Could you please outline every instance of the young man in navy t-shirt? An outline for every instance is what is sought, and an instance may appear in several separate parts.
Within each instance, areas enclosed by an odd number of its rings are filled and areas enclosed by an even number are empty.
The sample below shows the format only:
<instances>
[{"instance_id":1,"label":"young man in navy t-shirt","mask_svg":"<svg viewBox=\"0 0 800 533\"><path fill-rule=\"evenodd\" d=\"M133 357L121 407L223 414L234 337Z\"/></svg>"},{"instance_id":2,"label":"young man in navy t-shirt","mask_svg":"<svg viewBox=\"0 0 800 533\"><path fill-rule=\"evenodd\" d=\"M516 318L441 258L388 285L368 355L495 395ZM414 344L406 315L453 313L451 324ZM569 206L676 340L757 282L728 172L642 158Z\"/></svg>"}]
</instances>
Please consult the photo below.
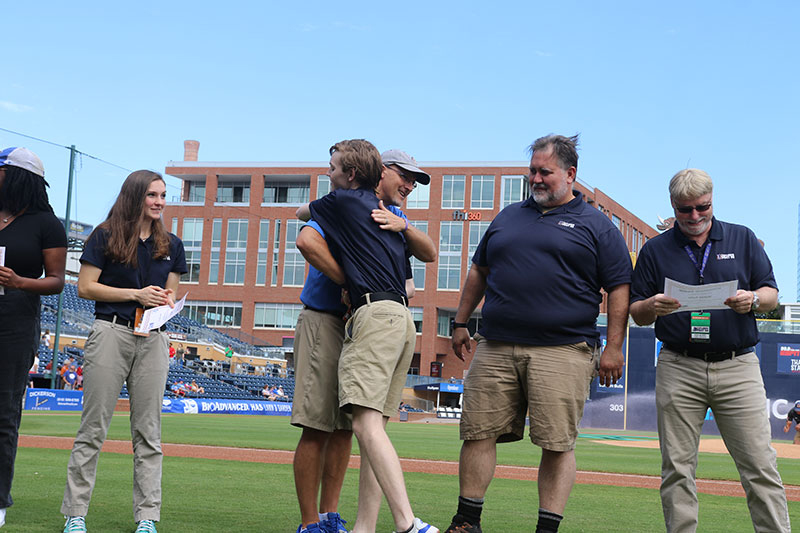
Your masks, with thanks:
<instances>
[{"instance_id":1,"label":"young man in navy t-shirt","mask_svg":"<svg viewBox=\"0 0 800 533\"><path fill-rule=\"evenodd\" d=\"M383 170L380 154L370 142L350 139L331 146L331 167L339 167L352 174L356 187L351 189L337 189L310 204L311 216L323 230L330 251L343 270L353 312L345 327L345 340L339 364L339 405L353 413L352 427L361 448L366 452L362 457L362 486L374 487L373 474L382 488L399 532L439 533L437 529L415 517L409 502L398 457L384 429L387 418L397 410L416 339L414 323L408 308L405 288L407 256L406 241L400 233L381 229L373 220L373 212L381 208L375 192ZM366 490L359 493L359 508L377 509L374 503L380 500L380 492ZM334 280L340 274L299 247L311 264Z\"/></svg>"}]
</instances>

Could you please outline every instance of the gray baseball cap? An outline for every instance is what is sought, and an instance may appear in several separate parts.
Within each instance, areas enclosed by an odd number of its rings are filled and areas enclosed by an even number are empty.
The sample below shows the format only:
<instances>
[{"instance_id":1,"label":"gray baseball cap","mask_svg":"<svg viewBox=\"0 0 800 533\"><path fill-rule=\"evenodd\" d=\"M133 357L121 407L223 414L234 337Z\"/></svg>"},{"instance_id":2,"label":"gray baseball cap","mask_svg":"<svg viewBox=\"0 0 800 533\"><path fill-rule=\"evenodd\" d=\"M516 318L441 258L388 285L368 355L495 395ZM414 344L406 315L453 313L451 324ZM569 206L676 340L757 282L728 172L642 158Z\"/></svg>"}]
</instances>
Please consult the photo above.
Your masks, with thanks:
<instances>
[{"instance_id":1,"label":"gray baseball cap","mask_svg":"<svg viewBox=\"0 0 800 533\"><path fill-rule=\"evenodd\" d=\"M395 149L385 151L381 156L384 165L394 164L412 173L417 182L426 185L430 183L430 175L419 168L415 159L403 151Z\"/></svg>"}]
</instances>

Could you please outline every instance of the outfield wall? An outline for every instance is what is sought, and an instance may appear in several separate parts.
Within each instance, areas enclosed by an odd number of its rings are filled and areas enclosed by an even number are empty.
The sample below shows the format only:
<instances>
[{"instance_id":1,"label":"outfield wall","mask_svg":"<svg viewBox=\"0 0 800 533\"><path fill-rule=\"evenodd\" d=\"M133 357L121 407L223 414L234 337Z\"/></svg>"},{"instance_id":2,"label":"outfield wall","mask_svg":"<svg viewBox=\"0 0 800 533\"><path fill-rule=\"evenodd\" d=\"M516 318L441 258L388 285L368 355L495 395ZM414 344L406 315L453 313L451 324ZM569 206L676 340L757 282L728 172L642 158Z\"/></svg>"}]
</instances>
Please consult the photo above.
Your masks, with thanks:
<instances>
[{"instance_id":1,"label":"outfield wall","mask_svg":"<svg viewBox=\"0 0 800 533\"><path fill-rule=\"evenodd\" d=\"M612 387L601 387L596 378L591 386L590 397L586 405L581 427L639 430L655 431L657 427L655 399L655 379L657 358L661 343L656 339L654 328L630 327L623 351L627 350L626 374L622 380ZM773 438L791 440L794 433L784 434L783 429L788 411L800 397L800 335L761 332L761 341L756 347L756 353L761 363L761 371L765 386L767 399L765 409L769 414ZM708 413L703 429L704 434L719 434L712 412ZM606 327L600 327L601 335L605 338Z\"/></svg>"}]
</instances>

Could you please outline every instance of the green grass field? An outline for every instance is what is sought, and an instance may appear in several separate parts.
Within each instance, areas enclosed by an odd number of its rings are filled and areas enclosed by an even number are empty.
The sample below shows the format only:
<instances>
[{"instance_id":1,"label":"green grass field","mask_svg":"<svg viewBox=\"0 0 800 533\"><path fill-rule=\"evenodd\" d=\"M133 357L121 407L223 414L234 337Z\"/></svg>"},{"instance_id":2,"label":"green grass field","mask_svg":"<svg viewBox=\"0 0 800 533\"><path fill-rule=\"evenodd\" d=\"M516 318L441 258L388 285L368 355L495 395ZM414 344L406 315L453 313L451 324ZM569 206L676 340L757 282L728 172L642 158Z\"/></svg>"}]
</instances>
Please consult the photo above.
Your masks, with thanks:
<instances>
[{"instance_id":1,"label":"green grass field","mask_svg":"<svg viewBox=\"0 0 800 533\"><path fill-rule=\"evenodd\" d=\"M295 532L299 519L291 466L179 458L164 458L162 521L159 525L159 532ZM561 532L640 532L663 531L663 523L657 490L587 485L576 485L570 498ZM10 510L4 532L57 532L64 523L59 513L69 451L20 448L13 493L16 503ZM294 450L300 431L290 426L286 417L206 415L165 415L163 422L163 442ZM131 497L132 457L104 452L100 460L97 483L87 519L90 532L133 532ZM537 507L536 482L495 479L487 494L483 525L487 532L532 530ZM457 425L391 423L388 430L400 455L406 457L457 461L459 446ZM579 439L576 454L580 470L587 470L658 475L660 458L657 450L615 447ZM444 529L455 510L459 481L453 476L407 473L406 480L412 505L418 515ZM744 498L700 495L700 531L733 533L752 531ZM21 433L73 437L79 421L79 414L24 413ZM498 446L498 462L502 464L537 466L539 449L524 441ZM729 456L719 454L701 454L698 477L721 479L739 479ZM357 471L351 470L346 477L340 507L343 517L351 521L355 518L357 494ZM800 484L800 460L779 460L780 473L787 484ZM108 438L127 441L130 434L126 415L115 416ZM392 531L391 517L384 503L377 531ZM800 502L790 502L790 515L800 521Z\"/></svg>"}]
</instances>

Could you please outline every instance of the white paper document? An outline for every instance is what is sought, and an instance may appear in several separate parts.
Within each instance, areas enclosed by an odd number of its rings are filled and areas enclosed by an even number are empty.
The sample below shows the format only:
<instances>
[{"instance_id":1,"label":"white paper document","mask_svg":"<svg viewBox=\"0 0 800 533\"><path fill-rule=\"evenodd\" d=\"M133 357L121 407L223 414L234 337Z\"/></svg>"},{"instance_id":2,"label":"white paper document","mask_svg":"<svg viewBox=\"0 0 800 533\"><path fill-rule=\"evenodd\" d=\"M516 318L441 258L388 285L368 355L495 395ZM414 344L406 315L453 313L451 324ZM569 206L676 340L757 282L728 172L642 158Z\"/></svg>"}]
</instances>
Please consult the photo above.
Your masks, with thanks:
<instances>
[{"instance_id":1,"label":"white paper document","mask_svg":"<svg viewBox=\"0 0 800 533\"><path fill-rule=\"evenodd\" d=\"M682 306L677 311L702 311L720 309L731 309L723 303L728 298L736 295L738 284L738 280L699 285L690 285L678 282L669 278L665 278L665 284L664 295L677 299Z\"/></svg>"},{"instance_id":2,"label":"white paper document","mask_svg":"<svg viewBox=\"0 0 800 533\"><path fill-rule=\"evenodd\" d=\"M174 307L170 308L168 304L145 310L142 316L142 320L139 326L134 330L138 333L146 334L151 330L159 328L171 318L179 313L183 307L188 293L176 303Z\"/></svg>"}]
</instances>

